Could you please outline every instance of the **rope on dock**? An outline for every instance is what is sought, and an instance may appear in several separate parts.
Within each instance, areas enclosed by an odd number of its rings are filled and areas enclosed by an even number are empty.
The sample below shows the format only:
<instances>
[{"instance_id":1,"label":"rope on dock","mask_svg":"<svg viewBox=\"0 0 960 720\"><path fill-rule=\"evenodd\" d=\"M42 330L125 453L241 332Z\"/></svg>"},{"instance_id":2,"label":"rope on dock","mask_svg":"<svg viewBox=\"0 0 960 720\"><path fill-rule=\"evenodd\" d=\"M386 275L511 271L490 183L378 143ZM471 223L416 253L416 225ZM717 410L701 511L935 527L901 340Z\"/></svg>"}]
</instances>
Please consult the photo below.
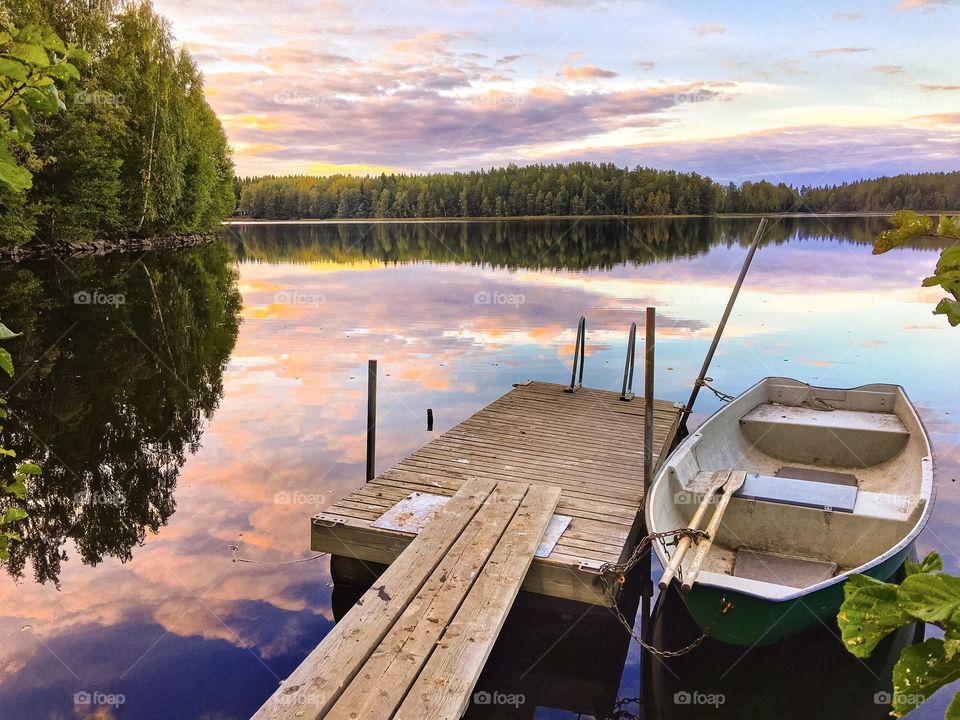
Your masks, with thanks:
<instances>
[{"instance_id":1,"label":"rope on dock","mask_svg":"<svg viewBox=\"0 0 960 720\"><path fill-rule=\"evenodd\" d=\"M649 534L642 538L626 561L619 563L606 563L600 569L600 578L606 593L610 598L613 612L632 638L643 648L652 654L662 658L678 657L687 654L702 644L708 636L710 626L704 629L700 636L686 646L675 650L664 650L653 646L643 640L635 631L633 625L623 614L617 601L617 587L625 583L627 574L640 562L646 549L655 539L666 547L666 538L674 538L674 543L683 537L689 537L695 543L710 536L705 531L688 528L681 528L673 530ZM720 615L725 614L732 606L729 602L721 608Z\"/></svg>"}]
</instances>

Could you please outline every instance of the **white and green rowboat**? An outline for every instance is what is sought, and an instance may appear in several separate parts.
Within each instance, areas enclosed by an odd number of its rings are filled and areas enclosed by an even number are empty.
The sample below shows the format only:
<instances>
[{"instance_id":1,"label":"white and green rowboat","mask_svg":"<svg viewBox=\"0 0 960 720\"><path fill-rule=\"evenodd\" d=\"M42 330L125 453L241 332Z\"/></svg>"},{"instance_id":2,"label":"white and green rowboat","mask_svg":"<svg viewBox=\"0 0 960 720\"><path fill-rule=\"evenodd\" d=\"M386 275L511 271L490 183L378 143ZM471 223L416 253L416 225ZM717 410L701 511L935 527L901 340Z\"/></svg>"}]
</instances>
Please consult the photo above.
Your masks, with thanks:
<instances>
[{"instance_id":1,"label":"white and green rowboat","mask_svg":"<svg viewBox=\"0 0 960 720\"><path fill-rule=\"evenodd\" d=\"M766 378L729 403L678 445L655 477L646 506L647 528L652 533L688 527L701 507L696 525L703 530L711 513L723 514L715 532L704 543L699 571L684 575L695 562L697 544L683 555L675 580L689 587L682 597L700 627L714 639L735 644L768 644L820 622L832 625L843 598L843 584L848 575L862 573L887 581L906 558L932 510L935 493L932 455L928 436L902 387L879 383L851 389L819 388L786 378ZM679 545L655 546L659 561L667 568ZM727 488L740 486L725 503L718 487L731 478Z\"/></svg>"}]
</instances>

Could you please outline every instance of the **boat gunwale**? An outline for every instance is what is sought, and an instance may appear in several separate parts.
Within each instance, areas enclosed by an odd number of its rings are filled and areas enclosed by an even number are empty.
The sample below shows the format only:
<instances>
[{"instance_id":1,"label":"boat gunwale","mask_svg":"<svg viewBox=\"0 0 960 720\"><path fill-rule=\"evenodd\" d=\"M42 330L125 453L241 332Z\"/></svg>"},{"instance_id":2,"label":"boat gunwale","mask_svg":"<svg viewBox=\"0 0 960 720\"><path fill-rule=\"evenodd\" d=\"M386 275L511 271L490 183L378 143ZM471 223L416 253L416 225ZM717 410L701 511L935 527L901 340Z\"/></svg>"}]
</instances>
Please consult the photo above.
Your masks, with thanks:
<instances>
[{"instance_id":1,"label":"boat gunwale","mask_svg":"<svg viewBox=\"0 0 960 720\"><path fill-rule=\"evenodd\" d=\"M648 492L648 498L656 498L661 484L665 479L673 457L681 451L690 448L702 435L702 429L722 413L726 412L738 398L757 389L771 381L785 380L806 385L814 390L860 391L883 386L900 392L913 418L921 430L921 440L926 451L920 462L920 490L918 497L925 502L924 509L916 523L900 541L886 551L867 562L814 585L801 588L755 580L748 581L751 585L766 586L770 588L790 588L794 592L775 596L745 587L738 587L728 581L734 577L708 571L701 572L692 591L701 586L725 590L775 603L790 602L844 582L850 575L863 574L883 563L913 544L926 525L932 512L936 499L935 461L928 431L914 404L903 386L895 383L870 383L848 388L832 388L815 386L797 379L780 376L767 376L740 393L729 405L722 406L712 414L693 432L676 446L663 462ZM653 502L645 503L645 520L649 532L656 532L651 523L651 509ZM653 543L659 561L665 567L669 561L662 547Z\"/></svg>"}]
</instances>

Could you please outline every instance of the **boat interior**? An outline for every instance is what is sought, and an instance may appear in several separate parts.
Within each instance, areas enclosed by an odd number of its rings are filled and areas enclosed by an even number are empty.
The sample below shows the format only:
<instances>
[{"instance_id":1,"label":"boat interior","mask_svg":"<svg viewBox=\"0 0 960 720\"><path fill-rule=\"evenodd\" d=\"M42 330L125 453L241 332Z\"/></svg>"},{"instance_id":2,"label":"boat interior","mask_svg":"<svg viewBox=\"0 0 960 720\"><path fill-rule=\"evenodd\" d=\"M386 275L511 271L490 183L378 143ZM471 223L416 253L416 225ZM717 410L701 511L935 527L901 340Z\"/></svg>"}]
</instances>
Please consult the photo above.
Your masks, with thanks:
<instances>
[{"instance_id":1,"label":"boat interior","mask_svg":"<svg viewBox=\"0 0 960 720\"><path fill-rule=\"evenodd\" d=\"M742 487L733 494L698 581L772 597L790 595L863 566L908 542L919 531L933 493L933 470L928 438L902 387L890 385L871 385L849 390L815 388L795 380L769 377L743 394L684 441L667 462L651 492L649 527L654 532L687 526L709 487L731 471L746 473ZM687 553L680 569L685 570L694 553Z\"/></svg>"}]
</instances>

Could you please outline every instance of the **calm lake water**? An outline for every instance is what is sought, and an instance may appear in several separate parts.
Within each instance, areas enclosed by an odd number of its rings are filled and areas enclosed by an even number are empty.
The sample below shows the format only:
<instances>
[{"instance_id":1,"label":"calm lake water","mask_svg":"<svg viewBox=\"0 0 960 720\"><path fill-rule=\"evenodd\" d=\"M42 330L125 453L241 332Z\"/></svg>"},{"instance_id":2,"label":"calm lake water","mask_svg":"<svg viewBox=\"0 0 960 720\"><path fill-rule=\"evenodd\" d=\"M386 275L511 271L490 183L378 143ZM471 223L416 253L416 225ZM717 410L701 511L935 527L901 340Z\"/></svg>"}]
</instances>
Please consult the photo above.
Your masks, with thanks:
<instances>
[{"instance_id":1,"label":"calm lake water","mask_svg":"<svg viewBox=\"0 0 960 720\"><path fill-rule=\"evenodd\" d=\"M7 444L40 461L45 472L31 487L29 531L0 578L0 718L234 719L248 717L330 629L354 598L331 587L328 558L310 559L309 516L364 482L365 362L380 360L378 466L382 470L436 435L426 431L425 410L432 407L440 433L527 378L567 382L578 316L587 316L586 385L619 390L627 331L648 305L658 306L657 397L685 401L755 228L755 220L592 221L232 226L218 243L185 252L81 259L0 268L0 319L25 335L10 345L19 374L1 388L13 409ZM920 554L937 548L951 573L960 573L957 478L960 473L960 331L930 313L940 294L918 286L937 261L939 247L919 246L873 257L869 243L883 219L810 219L775 222L757 257L710 373L719 389L737 394L765 375L784 375L831 387L881 382L902 383L918 406L935 445L940 494L932 520L918 542ZM679 662L655 661L641 674L639 655L603 610L583 616L582 607L520 600L481 680L480 689L523 695L520 707L474 706L473 717L762 717L883 718L888 709L873 699L886 688L896 643L885 643L868 665L849 657L825 628L768 649L705 647ZM678 646L690 631L676 602L667 597L657 620L665 645ZM941 718L954 688L931 699L913 718ZM718 409L719 400L703 392L693 423ZM712 705L682 704L683 692L715 697ZM648 702L645 712L635 703L643 683Z\"/></svg>"}]
</instances>

